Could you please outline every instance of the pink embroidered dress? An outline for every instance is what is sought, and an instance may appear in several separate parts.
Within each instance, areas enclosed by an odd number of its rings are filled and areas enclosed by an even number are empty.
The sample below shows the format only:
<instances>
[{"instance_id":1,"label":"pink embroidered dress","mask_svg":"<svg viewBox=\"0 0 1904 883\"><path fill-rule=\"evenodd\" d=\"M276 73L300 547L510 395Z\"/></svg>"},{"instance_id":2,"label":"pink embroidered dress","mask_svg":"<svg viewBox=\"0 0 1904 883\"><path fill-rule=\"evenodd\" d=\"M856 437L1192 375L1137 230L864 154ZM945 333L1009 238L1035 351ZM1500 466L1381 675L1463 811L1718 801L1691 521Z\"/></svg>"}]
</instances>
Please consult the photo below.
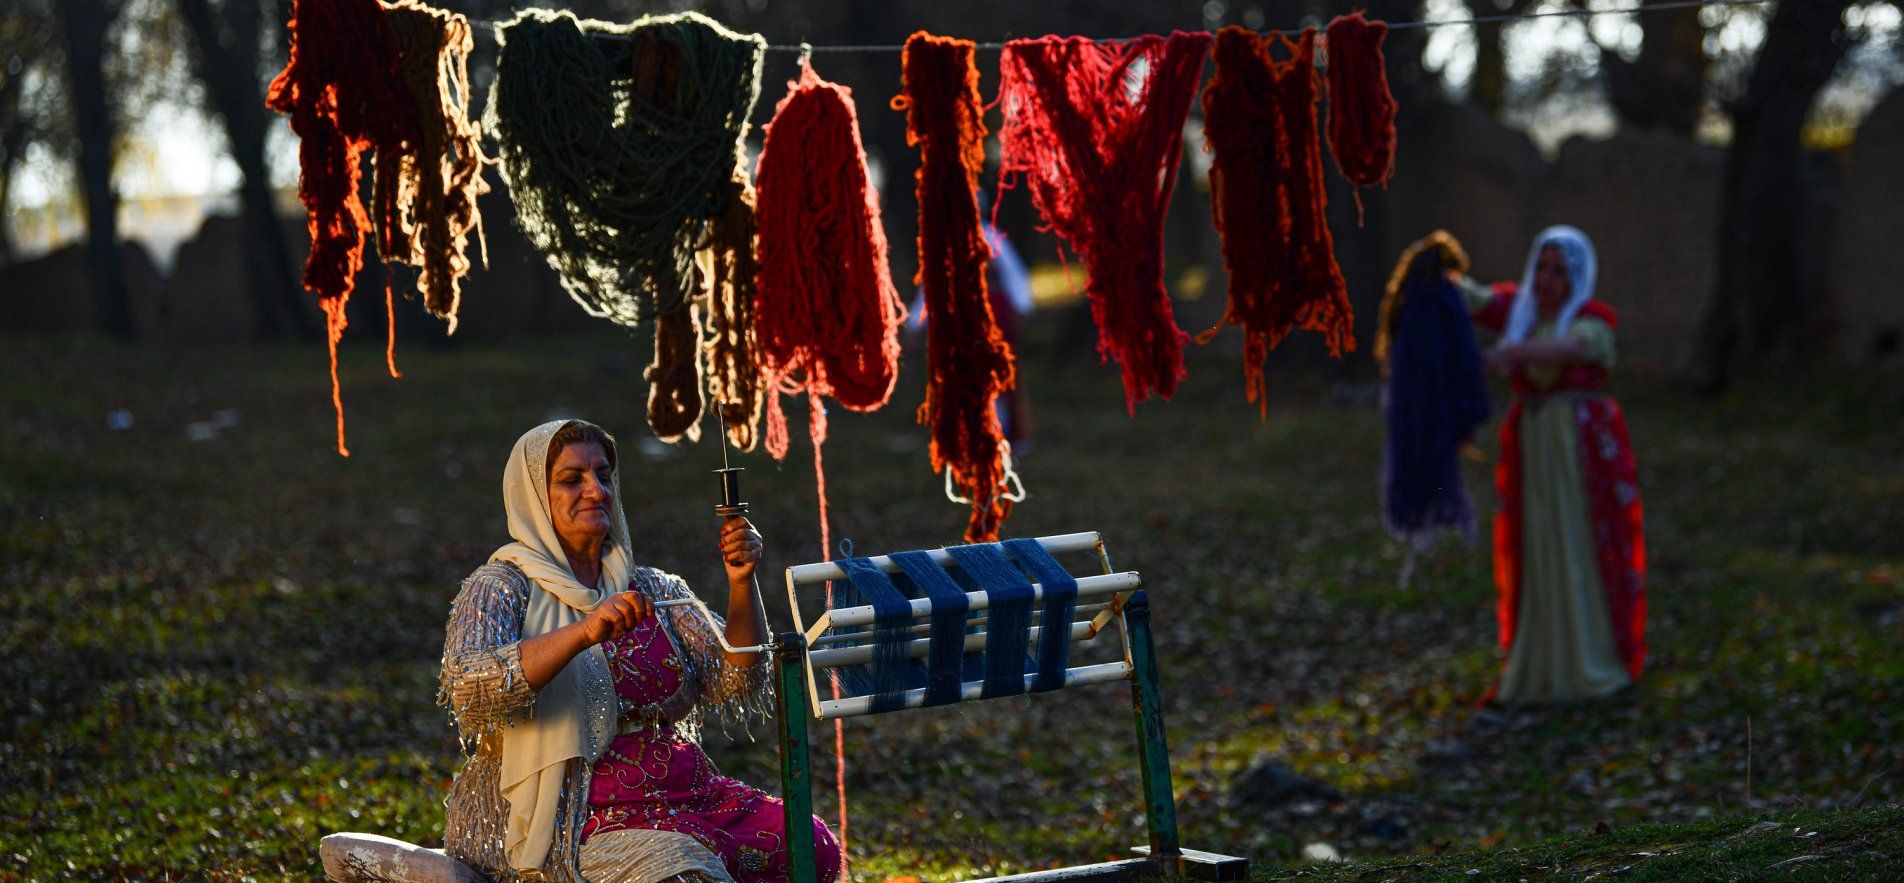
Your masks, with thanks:
<instances>
[{"instance_id":1,"label":"pink embroidered dress","mask_svg":"<svg viewBox=\"0 0 1904 883\"><path fill-rule=\"evenodd\" d=\"M781 801L720 773L696 741L683 736L676 727L696 700L691 681L683 676L685 656L661 621L651 615L633 630L602 645L622 713L622 731L593 765L588 795L589 814L580 834L584 844L597 835L634 828L688 834L719 856L733 878L741 883L789 880L784 813ZM840 849L832 834L817 817L807 835L813 837L821 881L831 881L839 866Z\"/></svg>"},{"instance_id":2,"label":"pink embroidered dress","mask_svg":"<svg viewBox=\"0 0 1904 883\"><path fill-rule=\"evenodd\" d=\"M524 614L534 584L514 564L498 562L480 566L463 584L452 607L446 638L440 701L450 708L469 757L446 800L445 852L499 882L558 881L565 883L696 883L725 880L753 883L788 880L782 802L721 774L698 745L699 724L711 714L729 723L771 707L771 663L765 659L744 670L727 665L716 633L724 624L707 622L692 606L669 607L620 638L603 645L617 706L596 712L617 719L608 748L593 762L571 759L559 800L555 831L546 864L534 872L512 870L503 844L507 806L499 791L502 746L512 731L509 716L532 705L537 697L521 673L520 656ZM655 600L692 598L684 580L653 568L636 567L629 587ZM812 832L820 881L831 883L840 867L840 849L832 833L815 817Z\"/></svg>"}]
</instances>

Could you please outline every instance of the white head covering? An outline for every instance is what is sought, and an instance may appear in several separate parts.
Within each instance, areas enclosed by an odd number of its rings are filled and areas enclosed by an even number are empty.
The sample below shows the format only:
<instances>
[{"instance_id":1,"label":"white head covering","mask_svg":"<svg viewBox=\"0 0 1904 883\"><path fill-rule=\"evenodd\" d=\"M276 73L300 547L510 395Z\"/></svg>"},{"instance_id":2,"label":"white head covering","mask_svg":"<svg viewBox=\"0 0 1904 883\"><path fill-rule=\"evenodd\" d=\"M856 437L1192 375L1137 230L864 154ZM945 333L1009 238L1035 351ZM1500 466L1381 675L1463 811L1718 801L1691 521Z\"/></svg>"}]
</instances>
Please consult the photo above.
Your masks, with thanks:
<instances>
[{"instance_id":1,"label":"white head covering","mask_svg":"<svg viewBox=\"0 0 1904 883\"><path fill-rule=\"evenodd\" d=\"M1565 262L1570 288L1570 297L1556 318L1554 333L1556 337L1565 334L1578 312L1592 296L1597 274L1597 258L1593 245L1583 232L1571 226L1557 225L1545 229L1538 234L1528 255L1519 288L1511 308L1502 342L1513 343L1526 339L1537 322L1538 304L1534 288L1534 276L1541 252L1549 245L1558 247Z\"/></svg>"},{"instance_id":2,"label":"white head covering","mask_svg":"<svg viewBox=\"0 0 1904 883\"><path fill-rule=\"evenodd\" d=\"M580 756L593 763L609 743L614 693L601 647L594 645L575 657L540 690L534 703L526 712L517 712L503 741L500 790L509 807L503 843L513 869L541 868L550 849L567 760ZM550 514L548 490L548 451L552 436L575 420L557 420L534 428L517 440L504 472L503 494L511 542L495 551L489 561L508 561L520 567L533 583L521 635L525 639L548 633L585 618L611 593L626 589L633 569L628 530L622 508L618 465L611 483L610 532L603 554L600 581L595 587L581 587L568 563Z\"/></svg>"}]
</instances>

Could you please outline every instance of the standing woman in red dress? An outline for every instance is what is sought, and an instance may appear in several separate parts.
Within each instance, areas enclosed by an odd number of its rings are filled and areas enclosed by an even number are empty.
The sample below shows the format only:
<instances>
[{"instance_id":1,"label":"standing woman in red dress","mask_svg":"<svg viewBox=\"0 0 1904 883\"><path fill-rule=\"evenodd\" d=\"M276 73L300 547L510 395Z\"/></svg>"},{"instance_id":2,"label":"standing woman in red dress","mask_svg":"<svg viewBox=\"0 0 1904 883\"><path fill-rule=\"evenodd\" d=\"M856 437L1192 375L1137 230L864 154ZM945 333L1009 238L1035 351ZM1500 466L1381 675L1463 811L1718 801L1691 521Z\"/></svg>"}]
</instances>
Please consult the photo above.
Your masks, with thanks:
<instances>
[{"instance_id":1,"label":"standing woman in red dress","mask_svg":"<svg viewBox=\"0 0 1904 883\"><path fill-rule=\"evenodd\" d=\"M1508 377L1515 397L1501 428L1496 483L1502 503L1494 527L1494 566L1500 639L1507 661L1489 697L1502 704L1559 703L1600 698L1626 688L1640 676L1645 658L1645 553L1635 461L1621 409L1604 391L1615 358L1615 312L1593 296L1598 267L1593 246L1581 230L1555 225L1536 236L1520 284L1503 283L1487 288L1463 279L1477 327L1499 341L1487 353L1487 367Z\"/></svg>"}]
</instances>

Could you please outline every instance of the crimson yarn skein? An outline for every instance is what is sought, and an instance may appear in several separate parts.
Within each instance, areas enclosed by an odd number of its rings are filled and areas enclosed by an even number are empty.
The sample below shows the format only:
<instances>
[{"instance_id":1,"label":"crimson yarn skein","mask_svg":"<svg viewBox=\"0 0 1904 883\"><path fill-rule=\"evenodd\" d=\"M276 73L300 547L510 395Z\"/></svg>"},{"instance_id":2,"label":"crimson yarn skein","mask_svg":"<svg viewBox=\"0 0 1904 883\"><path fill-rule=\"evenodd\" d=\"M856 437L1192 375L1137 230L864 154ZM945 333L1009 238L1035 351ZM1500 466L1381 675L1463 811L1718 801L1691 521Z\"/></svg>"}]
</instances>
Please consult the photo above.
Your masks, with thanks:
<instances>
[{"instance_id":1,"label":"crimson yarn skein","mask_svg":"<svg viewBox=\"0 0 1904 883\"><path fill-rule=\"evenodd\" d=\"M930 457L935 472L950 472L952 482L972 503L964 539L969 542L993 542L1013 503L998 492L1005 479L1005 441L995 408L996 397L1016 385L1015 358L992 312L985 274L992 251L984 236L977 199L978 177L984 163L984 127L973 41L932 36L922 31L911 34L903 49L903 92L892 100L893 109L907 112L908 144L920 148L921 160L915 179L919 217L917 283L923 289L927 318L928 388L917 419L932 430Z\"/></svg>"},{"instance_id":2,"label":"crimson yarn skein","mask_svg":"<svg viewBox=\"0 0 1904 883\"><path fill-rule=\"evenodd\" d=\"M365 239L372 222L358 194L363 154L381 149L402 150L418 141L417 112L405 90L397 58L387 39L383 6L376 0L295 0L288 26L290 48L288 64L269 84L265 105L290 117L293 130L300 136L300 198L307 213L312 248L303 272L304 287L317 294L326 316L333 403L337 416L337 450L348 457L335 350L347 323L344 309L363 261Z\"/></svg>"},{"instance_id":3,"label":"crimson yarn skein","mask_svg":"<svg viewBox=\"0 0 1904 883\"><path fill-rule=\"evenodd\" d=\"M1207 344L1224 324L1241 325L1245 335L1245 382L1249 400L1266 416L1267 394L1262 365L1269 351L1296 327L1325 332L1332 354L1353 350L1352 314L1325 218L1326 205L1315 119L1317 80L1313 63L1313 30L1293 43L1278 35L1265 38L1243 28L1229 27L1217 33L1215 54L1216 71L1202 95L1206 145L1212 156L1212 204L1229 278L1226 312L1217 326L1198 335L1198 342ZM1278 40L1293 51L1288 62L1276 62L1269 54L1270 40Z\"/></svg>"},{"instance_id":4,"label":"crimson yarn skein","mask_svg":"<svg viewBox=\"0 0 1904 883\"><path fill-rule=\"evenodd\" d=\"M850 90L820 78L808 65L777 106L773 120L766 126L757 184L758 270L754 317L758 357L768 397L765 439L767 451L778 460L785 457L790 443L779 394L806 394L810 404L809 434L813 444L823 537L827 534L827 509L822 449L828 431L823 395L853 411L873 411L888 403L897 379L899 353L898 330L906 311L891 280L877 194L872 190Z\"/></svg>"},{"instance_id":5,"label":"crimson yarn skein","mask_svg":"<svg viewBox=\"0 0 1904 883\"><path fill-rule=\"evenodd\" d=\"M1262 42L1263 57L1269 62L1277 88L1276 98L1283 127L1286 150L1281 154L1278 170L1285 184L1289 217L1288 240L1292 259L1291 274L1298 305L1296 314L1301 328L1323 333L1332 357L1356 349L1352 333L1353 311L1333 249L1333 239L1326 217L1326 198L1316 108L1322 84L1314 62L1316 32L1312 27L1294 41L1279 32L1273 38L1292 53L1283 63L1268 59L1269 41Z\"/></svg>"},{"instance_id":6,"label":"crimson yarn skein","mask_svg":"<svg viewBox=\"0 0 1904 883\"><path fill-rule=\"evenodd\" d=\"M1013 40L1006 45L1001 62L1000 192L1012 186L1014 176L1023 177L1045 222L1087 265L1086 290L1099 331L1098 354L1120 363L1129 410L1155 392L1168 400L1185 373L1180 349L1189 336L1177 326L1163 281L1163 224L1181 155L1183 130L1211 40L1209 34L1174 32L1167 38L1151 35L1116 44L1101 44L1083 37Z\"/></svg>"},{"instance_id":7,"label":"crimson yarn skein","mask_svg":"<svg viewBox=\"0 0 1904 883\"><path fill-rule=\"evenodd\" d=\"M1398 107L1388 85L1382 48L1388 28L1385 22L1367 20L1361 11L1334 18L1327 27L1326 35L1329 106L1328 141L1342 176L1360 187L1385 185L1393 173L1396 148L1395 118Z\"/></svg>"}]
</instances>

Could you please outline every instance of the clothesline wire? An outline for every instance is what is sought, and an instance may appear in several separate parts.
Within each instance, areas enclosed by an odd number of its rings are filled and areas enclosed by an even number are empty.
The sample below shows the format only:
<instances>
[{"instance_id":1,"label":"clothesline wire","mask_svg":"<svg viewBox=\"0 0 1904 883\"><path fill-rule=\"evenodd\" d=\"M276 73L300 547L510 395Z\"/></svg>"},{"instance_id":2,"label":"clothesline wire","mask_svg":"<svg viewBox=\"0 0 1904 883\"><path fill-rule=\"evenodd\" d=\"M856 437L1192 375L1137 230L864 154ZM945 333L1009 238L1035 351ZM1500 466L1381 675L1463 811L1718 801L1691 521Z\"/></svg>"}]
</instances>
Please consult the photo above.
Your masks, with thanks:
<instances>
[{"instance_id":1,"label":"clothesline wire","mask_svg":"<svg viewBox=\"0 0 1904 883\"><path fill-rule=\"evenodd\" d=\"M1774 0L1674 0L1674 2L1650 3L1632 7L1600 9L1579 8L1512 14L1499 14L1447 20L1421 20L1386 23L1390 31L1417 30L1453 26L1467 26L1549 18L1587 18L1608 15L1632 14L1692 8L1753 6L1766 5ZM904 50L903 44L831 45L789 44L770 44L765 49L770 52L807 54L896 53ZM1006 42L976 43L976 49L997 51L1006 48ZM1262 35L1300 33L1300 29L1273 29L1257 31ZM627 40L626 34L594 34L596 39ZM1130 38L1098 38L1095 43L1122 43ZM490 33L503 22L484 22L488 27L478 29L483 33Z\"/></svg>"}]
</instances>

